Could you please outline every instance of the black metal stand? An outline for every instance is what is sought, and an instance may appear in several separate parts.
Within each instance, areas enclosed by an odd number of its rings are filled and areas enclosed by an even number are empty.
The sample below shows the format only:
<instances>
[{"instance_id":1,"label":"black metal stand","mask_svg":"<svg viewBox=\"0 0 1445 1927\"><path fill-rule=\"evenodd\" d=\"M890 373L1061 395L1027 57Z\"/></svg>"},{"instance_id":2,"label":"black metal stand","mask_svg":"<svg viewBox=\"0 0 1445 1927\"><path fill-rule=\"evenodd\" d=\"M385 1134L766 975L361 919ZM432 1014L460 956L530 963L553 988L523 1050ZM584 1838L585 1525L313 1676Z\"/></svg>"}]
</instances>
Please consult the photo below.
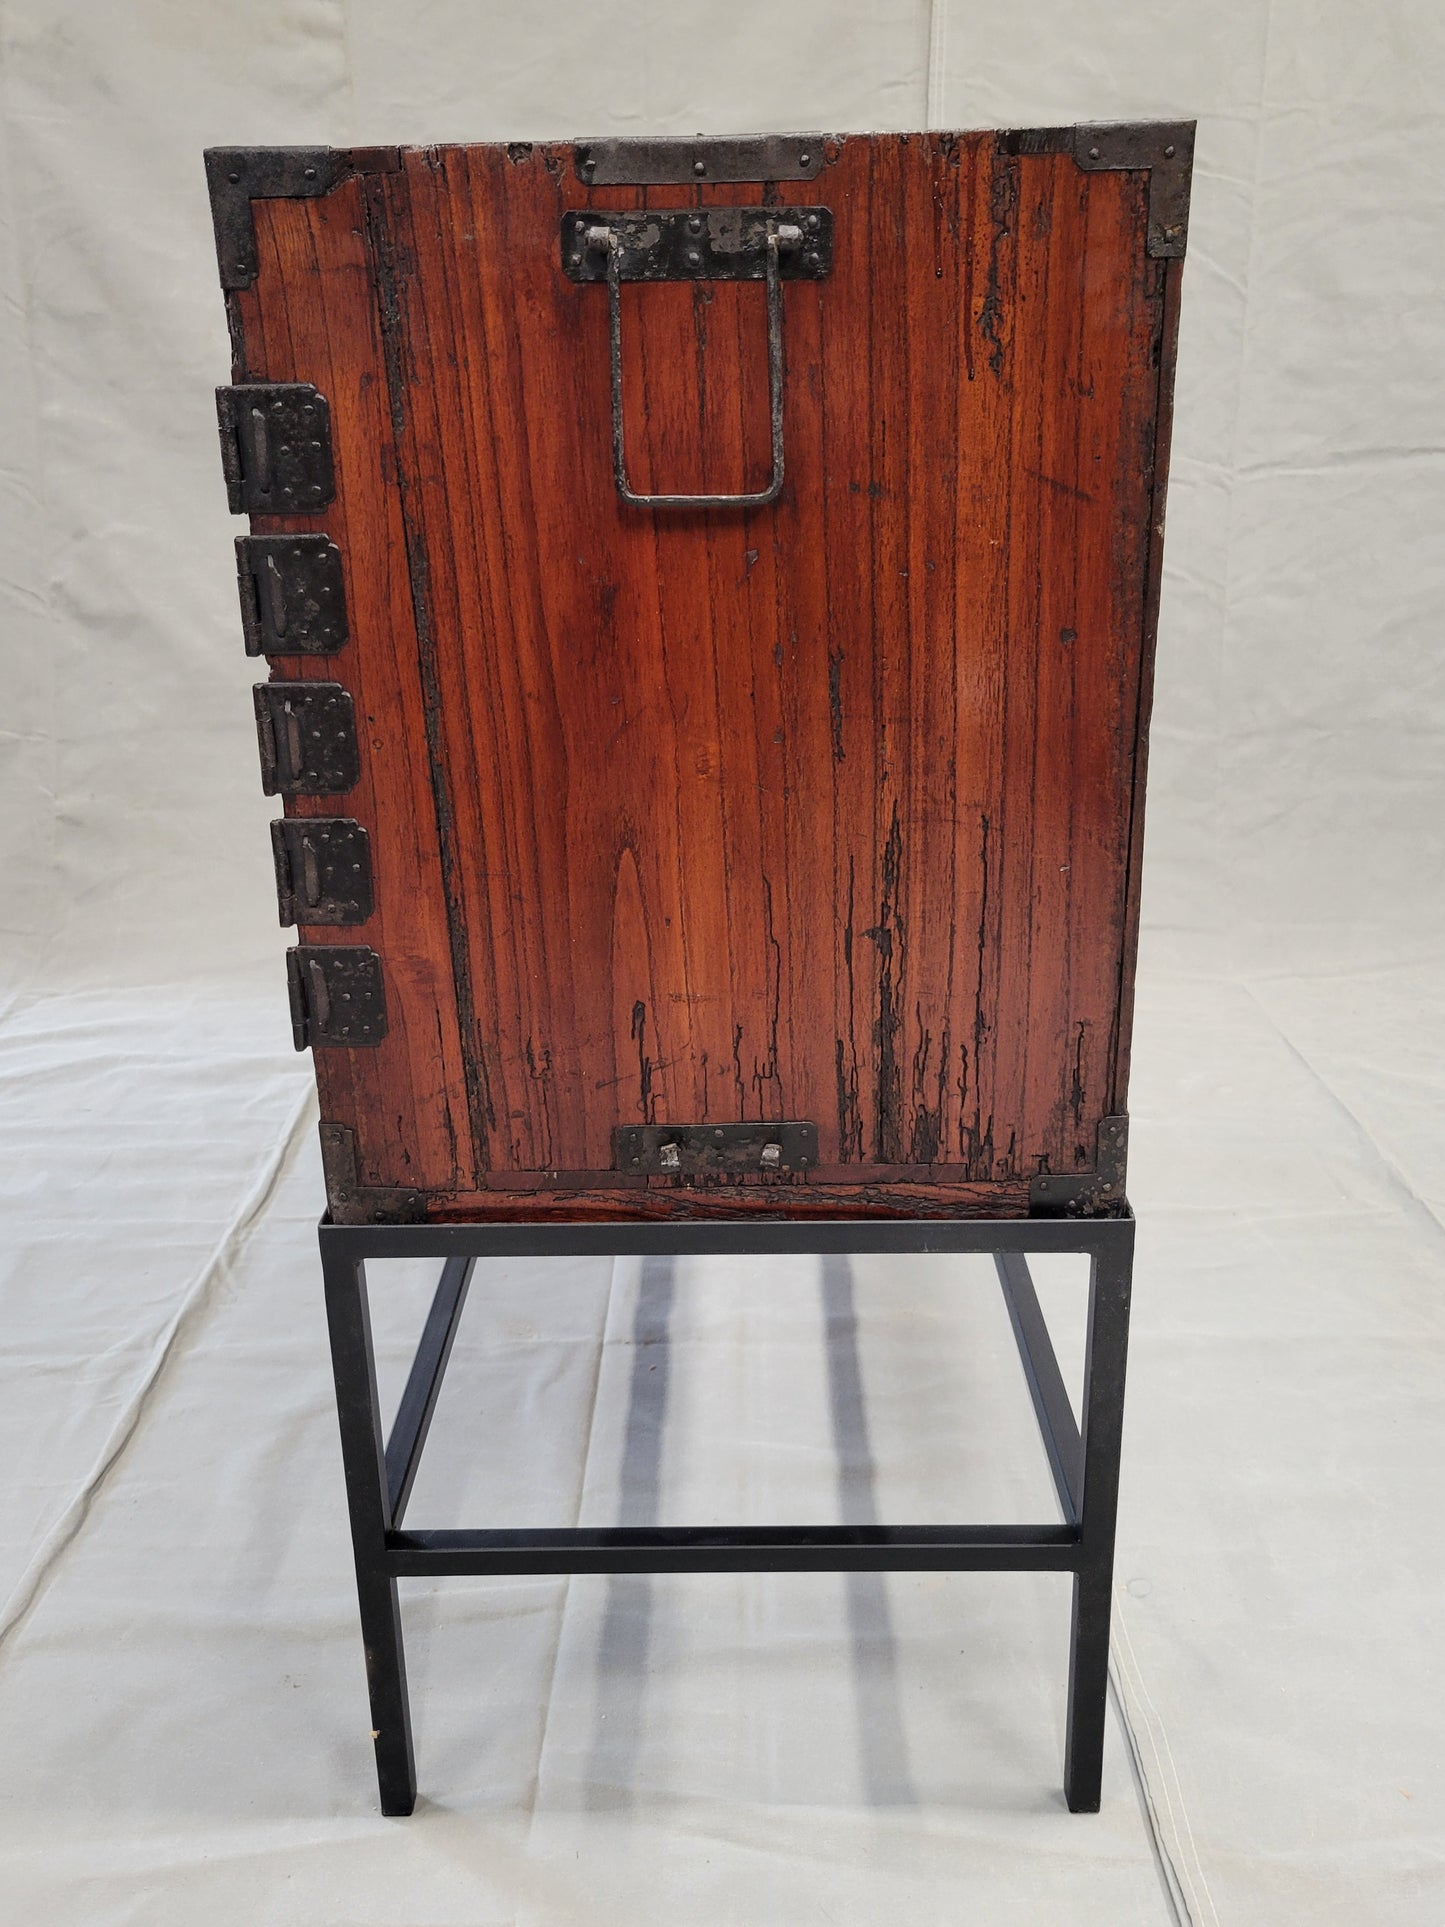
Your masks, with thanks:
<instances>
[{"instance_id":1,"label":"black metal stand","mask_svg":"<svg viewBox=\"0 0 1445 1927\"><path fill-rule=\"evenodd\" d=\"M775 1571L995 1570L1065 1571L1074 1573L1064 1788L1070 1810L1096 1812L1100 1803L1113 1557L1134 1236L1133 1219L726 1221L342 1227L322 1221L320 1241L382 1810L396 1816L413 1811L416 1783L397 1581L412 1576ZM404 1530L402 1521L477 1257L873 1253L994 1254L1063 1516L1062 1524L950 1526L642 1527L505 1530ZM364 1268L367 1258L431 1257L446 1261L389 1439L384 1438L378 1401ZM1091 1262L1082 1423L1077 1425L1030 1275L1026 1253L1085 1253Z\"/></svg>"}]
</instances>

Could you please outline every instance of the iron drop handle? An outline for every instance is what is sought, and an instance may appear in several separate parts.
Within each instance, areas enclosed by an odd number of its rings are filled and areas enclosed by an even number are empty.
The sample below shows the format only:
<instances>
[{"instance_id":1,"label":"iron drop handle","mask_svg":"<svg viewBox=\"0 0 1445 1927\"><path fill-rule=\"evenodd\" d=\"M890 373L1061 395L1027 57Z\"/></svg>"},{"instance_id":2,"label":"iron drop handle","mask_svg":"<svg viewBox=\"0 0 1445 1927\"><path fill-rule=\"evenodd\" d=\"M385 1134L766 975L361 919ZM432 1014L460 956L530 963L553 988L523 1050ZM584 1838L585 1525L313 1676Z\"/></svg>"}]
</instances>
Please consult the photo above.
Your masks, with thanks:
<instances>
[{"instance_id":1,"label":"iron drop handle","mask_svg":"<svg viewBox=\"0 0 1445 1927\"><path fill-rule=\"evenodd\" d=\"M781 254L802 248L805 238L802 228L784 220L769 228L765 238L764 275L766 290L772 475L763 490L737 493L640 493L632 488L627 477L622 386L621 298L623 246L614 226L589 226L584 237L588 250L607 253L612 445L614 478L621 499L631 506L652 509L752 508L767 505L780 495L785 475L783 412L784 374L782 325Z\"/></svg>"}]
</instances>

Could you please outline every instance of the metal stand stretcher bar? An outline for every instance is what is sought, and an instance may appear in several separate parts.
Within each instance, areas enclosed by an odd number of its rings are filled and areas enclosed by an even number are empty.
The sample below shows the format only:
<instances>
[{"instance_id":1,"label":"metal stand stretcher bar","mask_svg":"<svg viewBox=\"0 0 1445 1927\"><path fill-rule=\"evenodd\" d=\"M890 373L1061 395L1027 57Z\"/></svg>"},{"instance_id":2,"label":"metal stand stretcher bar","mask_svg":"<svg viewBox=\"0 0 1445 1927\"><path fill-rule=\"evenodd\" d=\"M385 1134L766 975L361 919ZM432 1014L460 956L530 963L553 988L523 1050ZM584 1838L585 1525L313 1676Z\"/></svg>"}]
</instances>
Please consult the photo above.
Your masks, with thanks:
<instances>
[{"instance_id":1,"label":"metal stand stretcher bar","mask_svg":"<svg viewBox=\"0 0 1445 1927\"><path fill-rule=\"evenodd\" d=\"M323 1219L319 1233L382 1811L405 1816L415 1807L416 1782L397 1580L416 1576L785 1571L991 1570L1066 1571L1074 1574L1064 1780L1066 1802L1072 1811L1097 1812L1100 1803L1113 1560L1135 1222L1127 1213L1108 1219L785 1221L337 1226ZM886 1253L992 1253L996 1264L1063 1517L1063 1524L742 1526L404 1530L402 1521L477 1258L490 1257ZM440 1257L445 1263L388 1442L384 1435L377 1394L365 1274L366 1259ZM1030 1274L1028 1253L1087 1254L1090 1276L1081 1420L1076 1423Z\"/></svg>"}]
</instances>

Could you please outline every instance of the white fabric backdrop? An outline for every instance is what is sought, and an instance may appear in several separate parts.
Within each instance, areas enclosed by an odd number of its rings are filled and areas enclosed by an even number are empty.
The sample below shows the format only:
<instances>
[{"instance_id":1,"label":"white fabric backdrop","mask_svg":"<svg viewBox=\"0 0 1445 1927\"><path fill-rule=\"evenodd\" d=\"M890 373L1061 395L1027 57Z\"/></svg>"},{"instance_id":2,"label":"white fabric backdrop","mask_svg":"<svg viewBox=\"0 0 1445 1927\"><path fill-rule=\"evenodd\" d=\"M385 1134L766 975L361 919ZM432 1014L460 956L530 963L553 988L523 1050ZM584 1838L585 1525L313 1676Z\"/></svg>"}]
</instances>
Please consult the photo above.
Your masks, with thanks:
<instances>
[{"instance_id":1,"label":"white fabric backdrop","mask_svg":"<svg viewBox=\"0 0 1445 1927\"><path fill-rule=\"evenodd\" d=\"M254 783L210 396L228 363L198 152L205 142L472 139L615 130L1038 124L1087 118L1197 114L1201 122L1183 323L1151 797L1147 919L1174 958L1317 968L1323 956L1372 964L1428 955L1445 928L1443 893L1418 887L1445 853L1437 787L1445 707L1441 648L1445 173L1445 13L1430 0L1275 0L1262 4L944 4L937 15L899 0L709 5L588 3L549 9L431 0L402 9L368 0L256 0L242 8L181 0L7 0L4 10L3 576L8 661L4 810L12 973L109 985L275 965L262 804Z\"/></svg>"},{"instance_id":2,"label":"white fabric backdrop","mask_svg":"<svg viewBox=\"0 0 1445 1927\"><path fill-rule=\"evenodd\" d=\"M1445 649L1445 13L1429 0L994 5L882 0L524 6L365 0L0 0L0 584L2 631L0 1137L13 1230L1 1256L0 1718L8 1759L1 1836L18 1920L565 1920L1042 1919L1434 1922L1445 1917L1436 1555L1417 1536L1440 1508L1445 1059L1437 988L1445 942ZM210 398L228 363L199 153L206 143L489 139L615 132L1007 125L1192 114L1200 124L1182 333L1151 785L1131 1190L1144 1222L1121 1563L1120 1682L1155 1828L1140 1818L1120 1727L1105 1816L1072 1823L1048 1802L1058 1695L1058 1595L894 1582L870 1594L743 1584L718 1594L460 1587L418 1606L424 1778L440 1802L402 1833L373 1819L307 1218L319 1200L304 1063L289 1056L277 931ZM726 1282L714 1332L682 1281L667 1302L676 1358L664 1407L638 1400L636 1285L621 1267L598 1280L504 1281L475 1345L510 1344L504 1392L556 1446L524 1491L538 1516L617 1516L649 1424L666 1435L651 1472L660 1517L767 1499L778 1451L805 1491L842 1437L820 1390L792 1429L768 1389L840 1324L827 1280L804 1285L804 1313ZM976 1312L886 1308L860 1272L855 1337L880 1496L892 1508L950 1503L890 1415L909 1345L992 1357ZM851 1635L860 1719L837 1730L819 1711ZM651 1719L609 1751L599 1722L646 1677ZM953 1672L964 1622L999 1660L987 1681ZM703 1456L729 1437L758 1453L709 1484ZM523 1420L497 1449L515 1481L534 1450Z\"/></svg>"}]
</instances>

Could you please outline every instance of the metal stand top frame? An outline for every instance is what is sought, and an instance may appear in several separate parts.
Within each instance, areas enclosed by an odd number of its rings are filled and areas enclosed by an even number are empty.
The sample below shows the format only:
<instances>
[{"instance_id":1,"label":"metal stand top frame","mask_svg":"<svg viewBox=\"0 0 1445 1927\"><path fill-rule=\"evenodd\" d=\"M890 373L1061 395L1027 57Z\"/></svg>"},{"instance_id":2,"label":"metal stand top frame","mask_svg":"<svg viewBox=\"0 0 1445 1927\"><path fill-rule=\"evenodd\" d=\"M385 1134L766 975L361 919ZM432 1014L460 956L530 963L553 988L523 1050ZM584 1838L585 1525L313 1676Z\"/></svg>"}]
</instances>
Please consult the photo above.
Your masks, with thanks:
<instances>
[{"instance_id":1,"label":"metal stand top frame","mask_svg":"<svg viewBox=\"0 0 1445 1927\"><path fill-rule=\"evenodd\" d=\"M1094 1218L1001 1218L815 1219L746 1217L713 1219L535 1222L471 1221L414 1225L338 1225L325 1215L318 1226L322 1252L357 1258L482 1256L783 1255L1004 1252L1091 1255L1133 1243L1134 1217L1126 1206L1118 1216Z\"/></svg>"}]
</instances>

